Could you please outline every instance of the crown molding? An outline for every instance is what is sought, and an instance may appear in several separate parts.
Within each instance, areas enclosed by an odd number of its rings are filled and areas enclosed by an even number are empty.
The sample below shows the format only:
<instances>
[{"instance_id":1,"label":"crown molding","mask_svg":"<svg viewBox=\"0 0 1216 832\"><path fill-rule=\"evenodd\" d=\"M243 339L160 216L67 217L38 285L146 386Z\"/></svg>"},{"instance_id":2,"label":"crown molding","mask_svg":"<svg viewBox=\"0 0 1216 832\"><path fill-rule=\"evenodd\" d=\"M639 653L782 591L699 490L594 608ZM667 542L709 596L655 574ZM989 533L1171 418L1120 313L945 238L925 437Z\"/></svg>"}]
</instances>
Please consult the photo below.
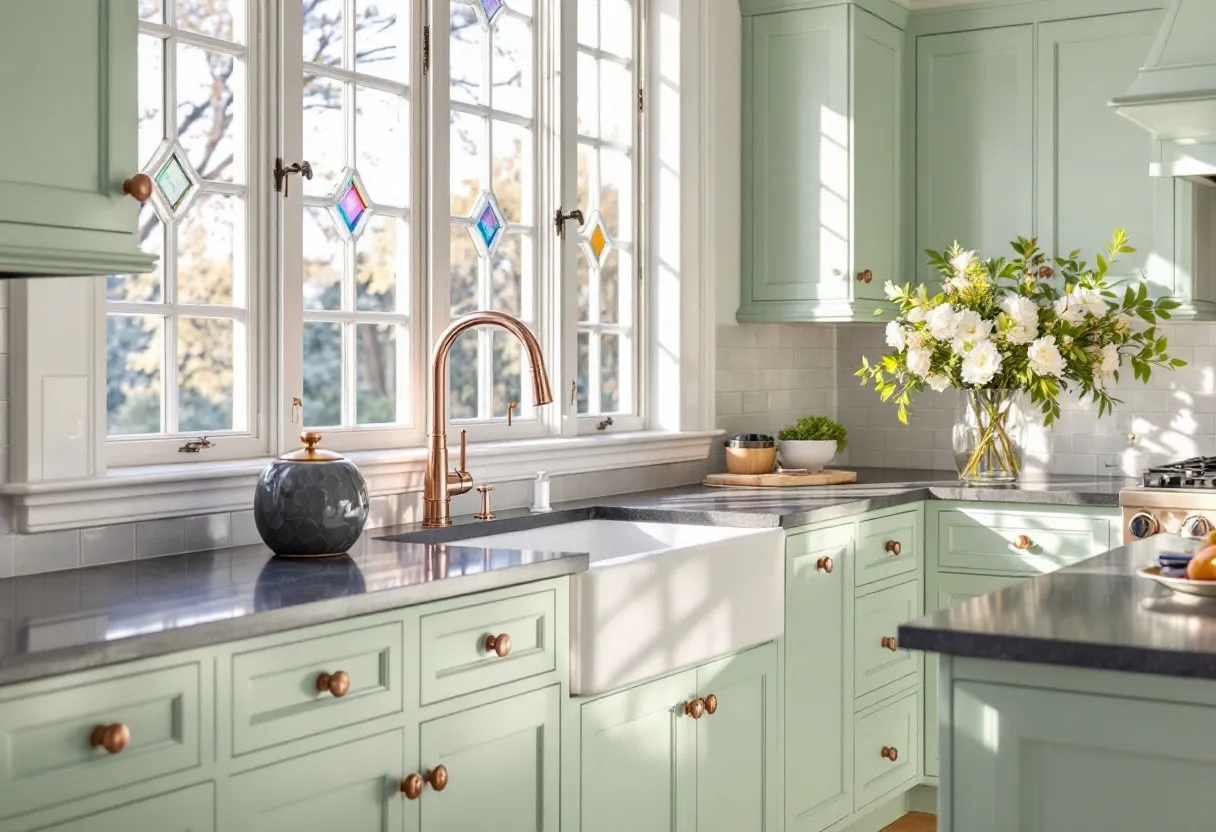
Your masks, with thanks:
<instances>
[{"instance_id":1,"label":"crown molding","mask_svg":"<svg viewBox=\"0 0 1216 832\"><path fill-rule=\"evenodd\" d=\"M994 2L994 0L893 0L893 2L912 12L957 6L970 5L975 5Z\"/></svg>"}]
</instances>

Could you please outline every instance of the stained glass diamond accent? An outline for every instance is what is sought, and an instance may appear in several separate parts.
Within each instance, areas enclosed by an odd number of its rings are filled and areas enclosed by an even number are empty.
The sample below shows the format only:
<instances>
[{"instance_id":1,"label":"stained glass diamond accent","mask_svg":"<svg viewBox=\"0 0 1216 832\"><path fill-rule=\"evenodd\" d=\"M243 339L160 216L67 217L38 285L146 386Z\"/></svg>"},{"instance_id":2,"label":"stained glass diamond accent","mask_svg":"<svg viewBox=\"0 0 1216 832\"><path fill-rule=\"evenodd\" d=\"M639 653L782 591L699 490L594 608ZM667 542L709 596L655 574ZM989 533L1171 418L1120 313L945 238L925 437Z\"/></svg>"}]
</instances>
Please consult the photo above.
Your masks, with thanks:
<instances>
[{"instance_id":1,"label":"stained glass diamond accent","mask_svg":"<svg viewBox=\"0 0 1216 832\"><path fill-rule=\"evenodd\" d=\"M477 11L477 15L483 26L488 29L492 28L502 13L506 8L505 0L473 0L473 5Z\"/></svg>"},{"instance_id":2,"label":"stained glass diamond accent","mask_svg":"<svg viewBox=\"0 0 1216 832\"><path fill-rule=\"evenodd\" d=\"M494 194L487 189L480 193L471 213L469 231L475 245L481 257L488 258L494 255L505 234L507 223L501 208Z\"/></svg>"},{"instance_id":3,"label":"stained glass diamond accent","mask_svg":"<svg viewBox=\"0 0 1216 832\"><path fill-rule=\"evenodd\" d=\"M175 141L165 140L157 150L148 165L148 170L155 184L155 194L164 220L181 215L193 200L199 191L200 178L190 163L182 148Z\"/></svg>"},{"instance_id":4,"label":"stained glass diamond accent","mask_svg":"<svg viewBox=\"0 0 1216 832\"><path fill-rule=\"evenodd\" d=\"M604 222L603 217L599 210L593 210L590 214L580 236L580 243L589 262L598 268L602 268L613 245Z\"/></svg>"},{"instance_id":5,"label":"stained glass diamond accent","mask_svg":"<svg viewBox=\"0 0 1216 832\"><path fill-rule=\"evenodd\" d=\"M341 184L331 196L332 202L329 209L332 218L341 233L348 239L358 239L374 212L374 208L364 184L356 169L348 168L339 180Z\"/></svg>"}]
</instances>

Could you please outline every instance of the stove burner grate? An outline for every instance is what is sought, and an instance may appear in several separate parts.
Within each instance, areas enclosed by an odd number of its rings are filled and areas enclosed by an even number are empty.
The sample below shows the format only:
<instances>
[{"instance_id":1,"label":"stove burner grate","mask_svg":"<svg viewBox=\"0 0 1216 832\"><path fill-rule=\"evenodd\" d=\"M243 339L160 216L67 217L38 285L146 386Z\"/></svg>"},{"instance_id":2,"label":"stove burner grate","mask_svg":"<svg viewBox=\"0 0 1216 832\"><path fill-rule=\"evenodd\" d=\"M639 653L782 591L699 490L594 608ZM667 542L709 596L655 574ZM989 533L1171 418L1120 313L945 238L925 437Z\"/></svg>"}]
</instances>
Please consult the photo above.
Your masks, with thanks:
<instances>
[{"instance_id":1,"label":"stove burner grate","mask_svg":"<svg viewBox=\"0 0 1216 832\"><path fill-rule=\"evenodd\" d=\"M1142 474L1144 488L1175 488L1216 489L1216 457L1197 457L1174 463L1150 468Z\"/></svg>"}]
</instances>

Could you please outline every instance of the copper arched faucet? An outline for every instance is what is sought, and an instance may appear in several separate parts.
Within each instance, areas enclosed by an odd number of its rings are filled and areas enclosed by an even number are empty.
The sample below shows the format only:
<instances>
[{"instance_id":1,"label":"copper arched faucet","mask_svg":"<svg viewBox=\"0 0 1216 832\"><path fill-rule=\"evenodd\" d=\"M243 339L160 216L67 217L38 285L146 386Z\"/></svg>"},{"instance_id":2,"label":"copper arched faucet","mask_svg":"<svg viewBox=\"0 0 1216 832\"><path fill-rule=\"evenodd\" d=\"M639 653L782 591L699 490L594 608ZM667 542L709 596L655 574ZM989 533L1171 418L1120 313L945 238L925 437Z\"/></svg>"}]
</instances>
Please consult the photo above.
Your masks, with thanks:
<instances>
[{"instance_id":1,"label":"copper arched faucet","mask_svg":"<svg viewBox=\"0 0 1216 832\"><path fill-rule=\"evenodd\" d=\"M502 327L519 339L527 354L532 376L533 401L535 406L550 404L553 400L540 345L526 325L515 317L502 313L490 311L478 311L455 320L444 330L433 348L431 359L431 405L428 417L428 453L424 487L424 505L423 526L432 528L450 526L450 496L468 492L473 484L473 477L466 469L465 438L462 430L460 467L449 472L446 430L447 420L447 360L451 348L460 334L473 327L489 325Z\"/></svg>"}]
</instances>

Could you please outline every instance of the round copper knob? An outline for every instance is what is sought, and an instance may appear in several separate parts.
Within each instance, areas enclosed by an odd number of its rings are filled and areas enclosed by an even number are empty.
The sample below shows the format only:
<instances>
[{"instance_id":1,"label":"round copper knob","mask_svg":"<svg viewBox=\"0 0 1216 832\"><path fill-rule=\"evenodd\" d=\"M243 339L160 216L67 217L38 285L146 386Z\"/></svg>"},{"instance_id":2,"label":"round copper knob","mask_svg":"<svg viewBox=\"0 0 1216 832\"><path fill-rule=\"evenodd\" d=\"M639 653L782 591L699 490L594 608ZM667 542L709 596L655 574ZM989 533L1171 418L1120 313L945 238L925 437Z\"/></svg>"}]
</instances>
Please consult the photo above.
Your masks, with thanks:
<instances>
[{"instance_id":1,"label":"round copper knob","mask_svg":"<svg viewBox=\"0 0 1216 832\"><path fill-rule=\"evenodd\" d=\"M898 649L896 637L883 637L881 640L881 646L894 652Z\"/></svg>"},{"instance_id":2,"label":"round copper knob","mask_svg":"<svg viewBox=\"0 0 1216 832\"><path fill-rule=\"evenodd\" d=\"M1014 540L1014 547L1019 550L1029 550L1034 545L1032 540L1026 534L1021 534Z\"/></svg>"},{"instance_id":3,"label":"round copper knob","mask_svg":"<svg viewBox=\"0 0 1216 832\"><path fill-rule=\"evenodd\" d=\"M146 174L142 173L138 173L123 182L123 190L125 194L129 195L141 203L145 202L151 197L153 185L151 178Z\"/></svg>"},{"instance_id":4,"label":"round copper knob","mask_svg":"<svg viewBox=\"0 0 1216 832\"><path fill-rule=\"evenodd\" d=\"M328 673L322 673L317 676L316 683L316 688L319 693L329 692L333 697L338 698L344 697L350 690L350 676L344 671L338 671L332 674Z\"/></svg>"},{"instance_id":5,"label":"round copper knob","mask_svg":"<svg viewBox=\"0 0 1216 832\"><path fill-rule=\"evenodd\" d=\"M445 766L441 764L428 771L424 777L425 782L431 785L435 792L442 792L446 787L448 783L448 772Z\"/></svg>"},{"instance_id":6,"label":"round copper knob","mask_svg":"<svg viewBox=\"0 0 1216 832\"><path fill-rule=\"evenodd\" d=\"M829 574L833 572L834 566L834 562L832 558L827 556L823 556L818 559L816 566L817 570Z\"/></svg>"},{"instance_id":7,"label":"round copper knob","mask_svg":"<svg viewBox=\"0 0 1216 832\"><path fill-rule=\"evenodd\" d=\"M887 540L884 547L886 552L896 556L900 555L902 551L902 547L900 542L896 540Z\"/></svg>"},{"instance_id":8,"label":"round copper knob","mask_svg":"<svg viewBox=\"0 0 1216 832\"><path fill-rule=\"evenodd\" d=\"M684 713L694 719L700 719L706 711L706 701L700 698L698 698L684 704Z\"/></svg>"},{"instance_id":9,"label":"round copper knob","mask_svg":"<svg viewBox=\"0 0 1216 832\"><path fill-rule=\"evenodd\" d=\"M512 643L508 634L503 634L486 636L484 644L485 652L495 654L499 657L506 657L510 652L512 647Z\"/></svg>"},{"instance_id":10,"label":"round copper knob","mask_svg":"<svg viewBox=\"0 0 1216 832\"><path fill-rule=\"evenodd\" d=\"M718 700L715 694L710 694L704 698L705 706L705 712L710 715L714 714L718 707Z\"/></svg>"},{"instance_id":11,"label":"round copper knob","mask_svg":"<svg viewBox=\"0 0 1216 832\"><path fill-rule=\"evenodd\" d=\"M420 795L424 786L424 780L420 774L415 772L408 775L400 780L399 788L401 792L408 800L416 800Z\"/></svg>"},{"instance_id":12,"label":"round copper knob","mask_svg":"<svg viewBox=\"0 0 1216 832\"><path fill-rule=\"evenodd\" d=\"M102 747L110 754L118 754L128 746L130 739L130 730L125 724L119 723L99 725L93 729L90 739L91 746L95 748Z\"/></svg>"},{"instance_id":13,"label":"round copper knob","mask_svg":"<svg viewBox=\"0 0 1216 832\"><path fill-rule=\"evenodd\" d=\"M884 746L881 752L881 756L894 763L898 758L898 750L894 747Z\"/></svg>"},{"instance_id":14,"label":"round copper knob","mask_svg":"<svg viewBox=\"0 0 1216 832\"><path fill-rule=\"evenodd\" d=\"M857 273L857 281L869 284L873 278L872 270L866 269Z\"/></svg>"}]
</instances>

